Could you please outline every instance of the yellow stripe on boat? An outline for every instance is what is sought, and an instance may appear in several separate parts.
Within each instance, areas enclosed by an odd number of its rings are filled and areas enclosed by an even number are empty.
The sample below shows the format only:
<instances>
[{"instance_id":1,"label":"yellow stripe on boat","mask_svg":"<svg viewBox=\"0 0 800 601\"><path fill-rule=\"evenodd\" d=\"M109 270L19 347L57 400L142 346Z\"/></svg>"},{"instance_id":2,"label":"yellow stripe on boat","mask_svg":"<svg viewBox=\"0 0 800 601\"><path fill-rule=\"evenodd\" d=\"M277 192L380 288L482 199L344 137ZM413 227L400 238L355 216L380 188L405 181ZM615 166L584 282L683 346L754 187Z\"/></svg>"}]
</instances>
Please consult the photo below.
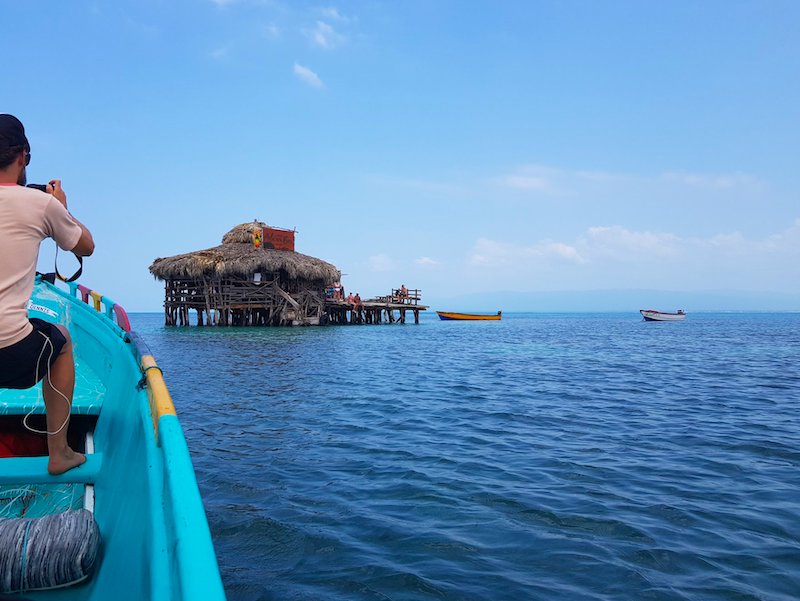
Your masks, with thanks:
<instances>
[{"instance_id":1,"label":"yellow stripe on boat","mask_svg":"<svg viewBox=\"0 0 800 601\"><path fill-rule=\"evenodd\" d=\"M176 415L174 405L169 392L164 381L162 372L152 355L143 355L141 359L141 367L144 372L147 383L147 391L155 435L156 440L158 440L158 422L161 416L166 415Z\"/></svg>"}]
</instances>

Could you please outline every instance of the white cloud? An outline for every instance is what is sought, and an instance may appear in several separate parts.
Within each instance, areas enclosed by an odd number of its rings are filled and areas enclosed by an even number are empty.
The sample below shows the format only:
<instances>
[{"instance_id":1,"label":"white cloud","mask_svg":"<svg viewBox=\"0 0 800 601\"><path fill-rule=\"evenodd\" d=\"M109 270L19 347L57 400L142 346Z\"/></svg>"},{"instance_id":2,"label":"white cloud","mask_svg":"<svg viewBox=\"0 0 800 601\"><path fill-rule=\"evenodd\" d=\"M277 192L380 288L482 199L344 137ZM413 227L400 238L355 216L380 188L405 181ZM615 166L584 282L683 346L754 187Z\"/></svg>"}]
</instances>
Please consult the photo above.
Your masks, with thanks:
<instances>
[{"instance_id":1,"label":"white cloud","mask_svg":"<svg viewBox=\"0 0 800 601\"><path fill-rule=\"evenodd\" d=\"M296 76L302 81L313 87L320 88L325 86L317 74L309 68L299 64L295 63L293 67L293 70Z\"/></svg>"},{"instance_id":2,"label":"white cloud","mask_svg":"<svg viewBox=\"0 0 800 601\"><path fill-rule=\"evenodd\" d=\"M338 9L334 7L328 7L320 9L320 14L324 17L331 20L343 22L349 22L350 18L345 16L338 12Z\"/></svg>"},{"instance_id":3,"label":"white cloud","mask_svg":"<svg viewBox=\"0 0 800 601\"><path fill-rule=\"evenodd\" d=\"M479 182L467 175L459 177L458 181L427 181L411 178L380 178L396 186L405 186L433 192L458 193L462 194L479 192L489 194L496 200L516 198L547 199L573 199L577 201L610 204L624 202L628 199L636 199L642 202L670 202L674 199L686 203L692 203L687 199L699 197L707 205L751 198L763 188L763 183L754 176L742 173L716 174L666 172L662 173L636 174L597 170L572 170L537 164L530 164L517 167L499 175L487 178Z\"/></svg>"},{"instance_id":4,"label":"white cloud","mask_svg":"<svg viewBox=\"0 0 800 601\"><path fill-rule=\"evenodd\" d=\"M509 188L523 190L538 190L536 191L546 190L550 187L550 183L546 178L528 175L508 175L501 178L500 179L501 184Z\"/></svg>"},{"instance_id":5,"label":"white cloud","mask_svg":"<svg viewBox=\"0 0 800 601\"><path fill-rule=\"evenodd\" d=\"M796 256L800 255L800 217L784 231L771 236L764 241L764 248L769 251L784 252L792 256Z\"/></svg>"},{"instance_id":6,"label":"white cloud","mask_svg":"<svg viewBox=\"0 0 800 601\"><path fill-rule=\"evenodd\" d=\"M732 189L755 185L758 181L752 176L745 174L738 173L728 174L711 174L668 172L661 175L661 178L666 181L690 187L720 189Z\"/></svg>"},{"instance_id":7,"label":"white cloud","mask_svg":"<svg viewBox=\"0 0 800 601\"><path fill-rule=\"evenodd\" d=\"M493 178L494 183L503 188L527 192L556 194L575 193L584 194L611 186L635 186L645 189L653 189L664 188L666 184L683 188L720 191L751 190L760 183L756 177L743 173L700 173L666 172L659 174L637 174L592 170L572 170L532 164L518 167L505 174Z\"/></svg>"},{"instance_id":8,"label":"white cloud","mask_svg":"<svg viewBox=\"0 0 800 601\"><path fill-rule=\"evenodd\" d=\"M274 23L270 23L263 26L263 30L264 36L270 39L278 39L281 35L281 30L279 26Z\"/></svg>"},{"instance_id":9,"label":"white cloud","mask_svg":"<svg viewBox=\"0 0 800 601\"><path fill-rule=\"evenodd\" d=\"M392 259L385 254L377 254L369 257L368 261L370 269L374 272L384 272L393 271L394 267Z\"/></svg>"},{"instance_id":10,"label":"white cloud","mask_svg":"<svg viewBox=\"0 0 800 601\"><path fill-rule=\"evenodd\" d=\"M515 247L509 244L505 244L486 238L480 238L475 243L470 261L474 265L485 266L489 266L506 263L510 257L520 254L519 247Z\"/></svg>"},{"instance_id":11,"label":"white cloud","mask_svg":"<svg viewBox=\"0 0 800 601\"><path fill-rule=\"evenodd\" d=\"M422 267L435 267L440 265L440 262L426 256L416 258L415 263L416 264Z\"/></svg>"},{"instance_id":12,"label":"white cloud","mask_svg":"<svg viewBox=\"0 0 800 601\"><path fill-rule=\"evenodd\" d=\"M220 60L226 57L229 51L229 47L220 47L215 49L210 52L210 57L215 60Z\"/></svg>"},{"instance_id":13,"label":"white cloud","mask_svg":"<svg viewBox=\"0 0 800 601\"><path fill-rule=\"evenodd\" d=\"M768 236L761 240L754 240L748 239L739 232L716 235L707 240L695 241L700 245L712 251L731 257L738 257L747 260L760 256L784 257L788 260L798 261L800 256L800 219L797 219L782 231Z\"/></svg>"},{"instance_id":14,"label":"white cloud","mask_svg":"<svg viewBox=\"0 0 800 601\"><path fill-rule=\"evenodd\" d=\"M631 231L619 226L601 227L592 227L587 230L584 244L590 256L611 256L621 260L636 259L642 255L653 256L675 256L684 242L673 234L666 233L638 232Z\"/></svg>"},{"instance_id":15,"label":"white cloud","mask_svg":"<svg viewBox=\"0 0 800 601\"><path fill-rule=\"evenodd\" d=\"M469 262L474 265L490 267L522 265L534 262L550 262L554 260L561 262L580 263L586 262L575 246L549 240L544 240L533 245L519 245L491 240L486 238L479 238L475 245Z\"/></svg>"},{"instance_id":16,"label":"white cloud","mask_svg":"<svg viewBox=\"0 0 800 601\"><path fill-rule=\"evenodd\" d=\"M468 191L460 184L427 180L408 178L395 178L378 175L369 175L370 180L375 182L380 185L395 189L401 187L428 193L443 195L450 195L457 194L464 195Z\"/></svg>"},{"instance_id":17,"label":"white cloud","mask_svg":"<svg viewBox=\"0 0 800 601\"><path fill-rule=\"evenodd\" d=\"M475 277L482 277L488 286L503 286L512 280L530 289L648 288L686 290L730 289L769 290L800 293L800 219L796 219L781 231L761 238L749 238L739 232L721 233L706 237L685 237L674 233L630 230L620 225L590 227L572 241L543 240L527 244L504 242L483 238L477 239L465 265Z\"/></svg>"},{"instance_id":18,"label":"white cloud","mask_svg":"<svg viewBox=\"0 0 800 601\"><path fill-rule=\"evenodd\" d=\"M257 6L274 6L280 7L280 3L273 0L208 0L212 3L222 8L236 4L244 5L245 4Z\"/></svg>"},{"instance_id":19,"label":"white cloud","mask_svg":"<svg viewBox=\"0 0 800 601\"><path fill-rule=\"evenodd\" d=\"M516 190L540 192L547 191L552 191L555 182L561 175L563 171L556 169L540 165L526 165L515 170L514 172L494 178L495 183L502 187Z\"/></svg>"},{"instance_id":20,"label":"white cloud","mask_svg":"<svg viewBox=\"0 0 800 601\"><path fill-rule=\"evenodd\" d=\"M718 248L733 247L740 247L747 243L741 232L732 232L734 233L722 234L718 234L710 238L708 242L709 246Z\"/></svg>"},{"instance_id":21,"label":"white cloud","mask_svg":"<svg viewBox=\"0 0 800 601\"><path fill-rule=\"evenodd\" d=\"M579 263L585 262L585 261L576 248L567 244L556 242L544 242L538 252L542 256L553 256Z\"/></svg>"},{"instance_id":22,"label":"white cloud","mask_svg":"<svg viewBox=\"0 0 800 601\"><path fill-rule=\"evenodd\" d=\"M626 182L632 180L632 176L626 174L592 170L586 171L575 171L574 174L576 178L587 182L604 183L609 183Z\"/></svg>"},{"instance_id":23,"label":"white cloud","mask_svg":"<svg viewBox=\"0 0 800 601\"><path fill-rule=\"evenodd\" d=\"M331 25L323 21L317 21L313 30L304 30L304 33L314 46L327 50L331 50L341 45L345 42L346 38L335 30Z\"/></svg>"}]
</instances>

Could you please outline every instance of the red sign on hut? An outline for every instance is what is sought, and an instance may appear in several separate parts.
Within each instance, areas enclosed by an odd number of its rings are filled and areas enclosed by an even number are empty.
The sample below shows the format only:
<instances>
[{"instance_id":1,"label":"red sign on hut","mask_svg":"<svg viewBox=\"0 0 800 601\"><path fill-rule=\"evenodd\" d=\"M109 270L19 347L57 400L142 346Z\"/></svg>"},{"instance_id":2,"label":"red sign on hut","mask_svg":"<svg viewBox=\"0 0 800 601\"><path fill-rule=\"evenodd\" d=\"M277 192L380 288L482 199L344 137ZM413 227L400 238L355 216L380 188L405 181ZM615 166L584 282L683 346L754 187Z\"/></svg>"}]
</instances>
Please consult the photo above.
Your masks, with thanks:
<instances>
[{"instance_id":1,"label":"red sign on hut","mask_svg":"<svg viewBox=\"0 0 800 601\"><path fill-rule=\"evenodd\" d=\"M295 251L295 231L286 229L269 227L263 227L263 239L262 243L264 248L271 249L291 251Z\"/></svg>"}]
</instances>

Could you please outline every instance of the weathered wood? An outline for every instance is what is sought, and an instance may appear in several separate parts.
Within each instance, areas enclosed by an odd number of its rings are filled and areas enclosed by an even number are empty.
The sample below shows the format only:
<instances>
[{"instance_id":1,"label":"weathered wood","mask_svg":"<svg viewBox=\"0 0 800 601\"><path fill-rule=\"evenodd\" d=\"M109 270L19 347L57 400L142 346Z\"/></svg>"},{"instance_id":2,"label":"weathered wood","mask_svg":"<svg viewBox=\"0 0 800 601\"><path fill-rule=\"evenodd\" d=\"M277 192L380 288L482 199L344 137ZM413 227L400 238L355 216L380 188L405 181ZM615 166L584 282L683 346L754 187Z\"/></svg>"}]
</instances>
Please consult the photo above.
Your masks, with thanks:
<instances>
[{"instance_id":1,"label":"weathered wood","mask_svg":"<svg viewBox=\"0 0 800 601\"><path fill-rule=\"evenodd\" d=\"M339 299L325 299L323 289L302 288L296 281L292 283L293 290L287 290L278 274L262 274L261 281L232 277L217 279L209 277L166 280L165 285L164 319L167 326L190 326L190 312L195 311L197 326L272 326L338 324L382 324L384 319L390 324L405 323L408 310L413 314L415 324L419 324L419 312L429 308L421 304L421 290L412 288L404 295L401 290L395 289L388 295L369 299L356 306Z\"/></svg>"},{"instance_id":2,"label":"weathered wood","mask_svg":"<svg viewBox=\"0 0 800 601\"><path fill-rule=\"evenodd\" d=\"M295 292L288 291L281 286L278 274L269 274L258 283L246 278L234 278L216 279L207 277L199 279L174 279L165 281L165 326L189 325L190 310L196 312L198 326L207 325L300 325L321 323L325 315L322 284L316 289L304 288L296 282L291 283Z\"/></svg>"}]
</instances>

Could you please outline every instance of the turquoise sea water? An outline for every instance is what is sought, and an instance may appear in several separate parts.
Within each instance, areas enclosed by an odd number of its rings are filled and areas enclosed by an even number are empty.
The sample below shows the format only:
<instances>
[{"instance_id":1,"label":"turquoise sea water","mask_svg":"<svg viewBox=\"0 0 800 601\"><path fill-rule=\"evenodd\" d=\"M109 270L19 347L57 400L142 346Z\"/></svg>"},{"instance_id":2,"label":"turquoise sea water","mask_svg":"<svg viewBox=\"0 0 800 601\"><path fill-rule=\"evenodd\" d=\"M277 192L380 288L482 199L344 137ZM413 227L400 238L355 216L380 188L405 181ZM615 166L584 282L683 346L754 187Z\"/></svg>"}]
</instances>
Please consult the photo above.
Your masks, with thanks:
<instances>
[{"instance_id":1,"label":"turquoise sea water","mask_svg":"<svg viewBox=\"0 0 800 601\"><path fill-rule=\"evenodd\" d=\"M441 322L428 314L419 324L288 329L163 328L161 315L134 315L132 320L163 368L192 452L228 596L232 600L641 600L792 600L800 598L800 314L691 314L682 323L646 323L636 314L508 314L499 322Z\"/></svg>"}]
</instances>

